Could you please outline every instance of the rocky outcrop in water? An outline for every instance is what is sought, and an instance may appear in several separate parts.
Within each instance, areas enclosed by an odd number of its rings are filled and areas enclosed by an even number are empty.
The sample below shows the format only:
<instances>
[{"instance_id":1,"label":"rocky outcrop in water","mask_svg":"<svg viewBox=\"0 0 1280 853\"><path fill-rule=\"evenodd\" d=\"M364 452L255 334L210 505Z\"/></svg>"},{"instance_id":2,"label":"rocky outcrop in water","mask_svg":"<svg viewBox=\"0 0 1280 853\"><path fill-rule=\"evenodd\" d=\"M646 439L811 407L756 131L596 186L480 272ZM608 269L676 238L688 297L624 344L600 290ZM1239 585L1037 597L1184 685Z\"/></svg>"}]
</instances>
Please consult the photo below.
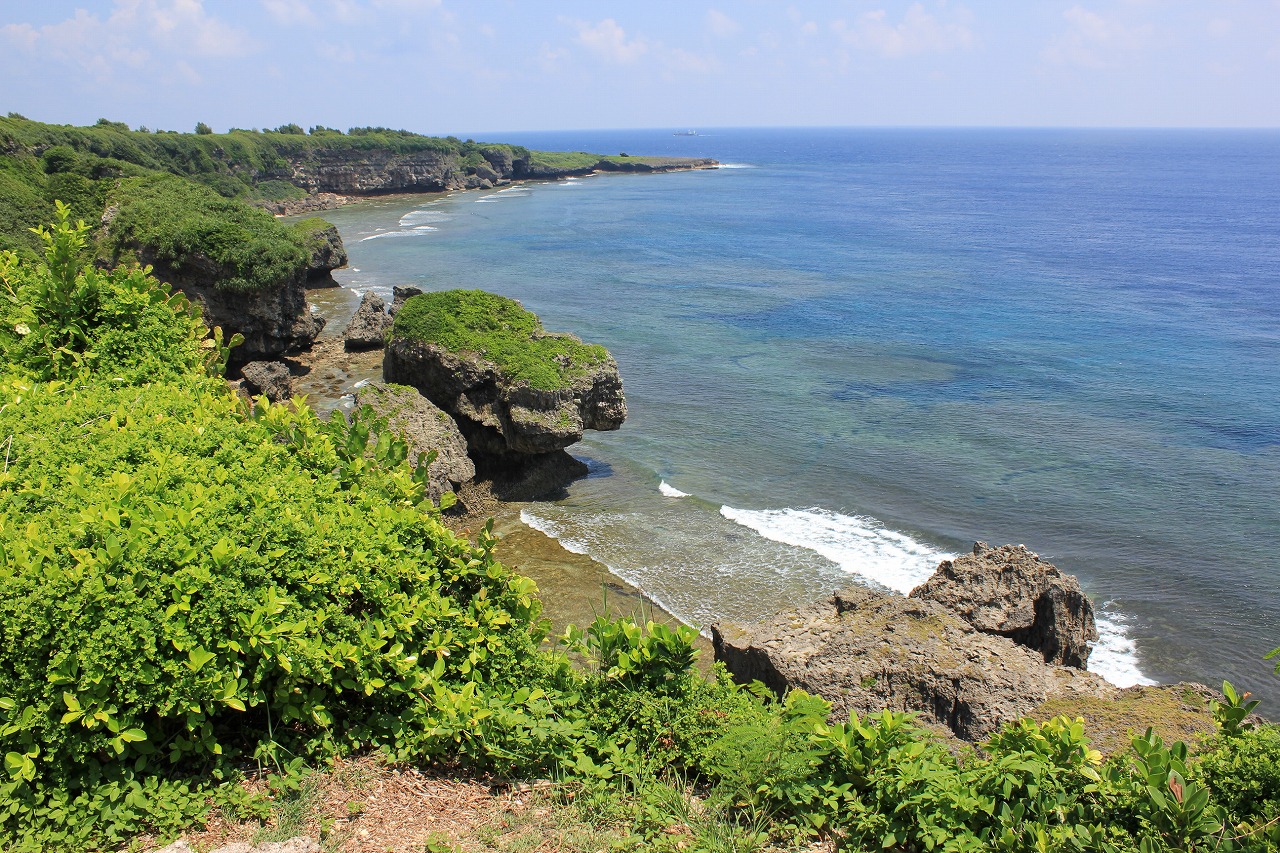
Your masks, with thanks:
<instances>
[{"instance_id":1,"label":"rocky outcrop in water","mask_svg":"<svg viewBox=\"0 0 1280 853\"><path fill-rule=\"evenodd\" d=\"M474 456L487 460L519 461L523 457L554 452L580 441L585 430L617 430L626 417L626 407L616 363L612 358L594 366L562 389L542 390L511 379L498 365L475 353L455 353L433 344L393 336L387 345L383 377L389 382L411 385L457 419Z\"/></svg>"},{"instance_id":2,"label":"rocky outcrop in water","mask_svg":"<svg viewBox=\"0 0 1280 853\"><path fill-rule=\"evenodd\" d=\"M433 501L438 501L445 492L453 492L475 477L475 467L468 455L466 442L452 418L412 388L370 382L356 391L356 405L369 405L379 416L387 418L391 428L405 438L410 447L409 460L415 463L420 453L437 452L436 458L429 467L428 493Z\"/></svg>"},{"instance_id":3,"label":"rocky outcrop in water","mask_svg":"<svg viewBox=\"0 0 1280 853\"><path fill-rule=\"evenodd\" d=\"M584 430L616 430L626 418L626 405L616 363L603 347L586 345L573 336L545 332L535 316L510 299L477 291L450 291L412 296L398 313L384 356L384 380L411 386L453 417L468 443L469 452L482 476L497 483L509 483L522 494L537 486L560 487L586 470L565 453L563 449L581 440ZM456 341L448 348L432 341L442 339ZM445 338L423 336L441 333L440 329L449 329ZM504 499L518 499L508 492Z\"/></svg>"},{"instance_id":4,"label":"rocky outcrop in water","mask_svg":"<svg viewBox=\"0 0 1280 853\"><path fill-rule=\"evenodd\" d=\"M369 290L363 296L360 304L344 334L344 343L347 350L362 350L379 348L385 345L385 339L392 326L392 317L386 313L384 298Z\"/></svg>"},{"instance_id":5,"label":"rocky outcrop in water","mask_svg":"<svg viewBox=\"0 0 1280 853\"><path fill-rule=\"evenodd\" d=\"M884 710L917 711L925 722L944 726L963 740L980 741L1006 722L1028 715L1049 698L1068 696L1110 696L1116 689L1097 676L1071 668L1047 665L1040 654L1001 636L982 633L940 604L854 587L812 604L784 612L758 625L719 624L711 626L715 655L741 684L758 680L779 694L796 687L830 700L835 718Z\"/></svg>"},{"instance_id":6,"label":"rocky outcrop in water","mask_svg":"<svg viewBox=\"0 0 1280 853\"><path fill-rule=\"evenodd\" d=\"M910 597L939 603L982 632L1004 636L1043 655L1045 662L1085 669L1090 652L1090 643L1098 639L1092 605L1075 579L1021 545L995 548L978 541L970 554L942 562L933 577L911 592Z\"/></svg>"},{"instance_id":7,"label":"rocky outcrop in water","mask_svg":"<svg viewBox=\"0 0 1280 853\"><path fill-rule=\"evenodd\" d=\"M330 273L334 270L347 266L348 256L336 226L325 222L323 227L315 229L309 233L307 241L310 254L306 273L308 286L337 286Z\"/></svg>"}]
</instances>

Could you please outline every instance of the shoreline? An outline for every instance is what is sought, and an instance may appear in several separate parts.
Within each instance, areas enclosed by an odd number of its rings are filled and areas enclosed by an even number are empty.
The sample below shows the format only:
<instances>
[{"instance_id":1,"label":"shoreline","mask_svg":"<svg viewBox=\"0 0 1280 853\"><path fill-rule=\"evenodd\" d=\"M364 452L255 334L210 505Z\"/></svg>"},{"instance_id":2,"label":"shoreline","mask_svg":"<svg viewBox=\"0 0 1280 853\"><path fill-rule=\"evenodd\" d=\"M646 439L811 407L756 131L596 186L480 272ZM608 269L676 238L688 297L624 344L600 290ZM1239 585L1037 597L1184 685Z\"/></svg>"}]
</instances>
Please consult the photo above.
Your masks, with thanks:
<instances>
[{"instance_id":1,"label":"shoreline","mask_svg":"<svg viewBox=\"0 0 1280 853\"><path fill-rule=\"evenodd\" d=\"M498 543L495 552L505 566L536 581L545 616L552 624L550 639L560 635L569 624L585 626L602 614L615 618L632 615L640 625L650 619L663 624L684 623L641 589L611 571L607 565L589 556L566 549L558 540L525 523L520 516L528 502L506 502L485 494L484 483L471 484L465 499L476 507L468 513L442 515L442 522L454 532L473 542L473 533L493 517ZM327 327L333 318L326 316L326 330L309 351L288 358L294 371L294 392L306 395L308 403L321 416L344 407L341 402L353 384L364 381L382 382L382 349L347 353L338 329ZM701 650L700 665L708 669L712 658L710 641L700 633L696 646ZM347 287L318 289L322 294ZM308 301L317 290L309 291Z\"/></svg>"},{"instance_id":2,"label":"shoreline","mask_svg":"<svg viewBox=\"0 0 1280 853\"><path fill-rule=\"evenodd\" d=\"M518 186L528 183L550 183L576 178L613 174L632 175L720 169L721 165L717 160L696 159L680 160L675 164L661 164L640 168L601 168L598 164L590 169L567 170L553 174L531 175L513 179L502 179L485 186L447 187L439 190L411 189L355 194L341 194L323 191L312 193L302 199L250 202L280 219L298 216L307 216L365 201L401 198L426 195L443 195L456 192L479 191ZM664 160L673 158L636 158L637 165L643 165L643 159Z\"/></svg>"}]
</instances>

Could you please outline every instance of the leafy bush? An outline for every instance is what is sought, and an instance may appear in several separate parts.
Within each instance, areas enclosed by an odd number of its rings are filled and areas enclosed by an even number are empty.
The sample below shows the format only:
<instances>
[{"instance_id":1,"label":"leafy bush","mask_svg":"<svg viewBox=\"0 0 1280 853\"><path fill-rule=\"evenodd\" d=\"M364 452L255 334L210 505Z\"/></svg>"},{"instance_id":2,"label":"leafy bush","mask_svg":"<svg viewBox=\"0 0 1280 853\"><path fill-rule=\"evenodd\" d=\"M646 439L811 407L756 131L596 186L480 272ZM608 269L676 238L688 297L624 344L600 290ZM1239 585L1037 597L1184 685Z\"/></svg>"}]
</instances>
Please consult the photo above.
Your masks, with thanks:
<instances>
[{"instance_id":1,"label":"leafy bush","mask_svg":"<svg viewBox=\"0 0 1280 853\"><path fill-rule=\"evenodd\" d=\"M476 353L495 364L515 381L524 381L534 388L548 390L566 387L591 368L607 360L608 352L601 346L584 344L573 336L546 333L534 313L526 310L515 300L478 290L455 290L422 294L409 298L397 313L392 335L441 346L450 351Z\"/></svg>"},{"instance_id":2,"label":"leafy bush","mask_svg":"<svg viewBox=\"0 0 1280 853\"><path fill-rule=\"evenodd\" d=\"M208 277L212 266L218 288L231 291L250 292L274 286L303 274L309 256L299 237L269 214L173 176L155 176L122 181L110 199L120 207L110 227L110 251L115 262L132 252L164 264L180 276Z\"/></svg>"}]
</instances>

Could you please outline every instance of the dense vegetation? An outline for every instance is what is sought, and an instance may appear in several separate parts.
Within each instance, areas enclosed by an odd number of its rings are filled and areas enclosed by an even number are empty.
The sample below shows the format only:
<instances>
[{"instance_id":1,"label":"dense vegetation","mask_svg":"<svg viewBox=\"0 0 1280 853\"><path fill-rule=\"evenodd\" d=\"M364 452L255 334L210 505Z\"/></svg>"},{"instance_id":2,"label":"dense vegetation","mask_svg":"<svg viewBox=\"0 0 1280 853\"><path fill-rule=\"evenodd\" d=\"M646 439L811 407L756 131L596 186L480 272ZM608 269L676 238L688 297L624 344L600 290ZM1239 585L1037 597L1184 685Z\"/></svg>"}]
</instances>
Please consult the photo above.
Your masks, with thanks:
<instances>
[{"instance_id":1,"label":"dense vegetation","mask_svg":"<svg viewBox=\"0 0 1280 853\"><path fill-rule=\"evenodd\" d=\"M783 701L695 671L691 629L601 618L548 647L534 584L496 563L487 529L470 545L443 528L425 493L425 458L407 460L405 445L367 411L322 422L302 403L247 406L218 379L232 344L204 328L183 298L134 267L103 272L85 264L88 233L59 205L54 227L39 234L41 260L0 252L0 430L5 448L0 499L0 850L113 849L144 830L171 836L217 807L230 814L266 816L270 804L237 783L245 772L266 771L278 796L331 756L375 749L401 763L464 762L527 778L555 776L563 793L617 824L616 845L675 850L746 850L828 836L845 849L942 850L1274 850L1280 842L1280 733L1247 718L1254 704L1230 691L1214 709L1220 731L1193 748L1147 733L1110 758L1090 749L1082 722L1066 718L1011 724L979 748L956 749L893 711L831 725L826 701L795 691ZM502 327L525 323L507 302L461 294L465 314L487 304Z\"/></svg>"},{"instance_id":2,"label":"dense vegetation","mask_svg":"<svg viewBox=\"0 0 1280 853\"><path fill-rule=\"evenodd\" d=\"M514 381L524 381L534 388L546 390L562 388L610 357L603 346L585 344L572 336L547 333L536 316L514 300L479 290L453 290L421 294L410 298L396 315L392 335L439 345L450 351L478 354L496 365Z\"/></svg>"}]
</instances>

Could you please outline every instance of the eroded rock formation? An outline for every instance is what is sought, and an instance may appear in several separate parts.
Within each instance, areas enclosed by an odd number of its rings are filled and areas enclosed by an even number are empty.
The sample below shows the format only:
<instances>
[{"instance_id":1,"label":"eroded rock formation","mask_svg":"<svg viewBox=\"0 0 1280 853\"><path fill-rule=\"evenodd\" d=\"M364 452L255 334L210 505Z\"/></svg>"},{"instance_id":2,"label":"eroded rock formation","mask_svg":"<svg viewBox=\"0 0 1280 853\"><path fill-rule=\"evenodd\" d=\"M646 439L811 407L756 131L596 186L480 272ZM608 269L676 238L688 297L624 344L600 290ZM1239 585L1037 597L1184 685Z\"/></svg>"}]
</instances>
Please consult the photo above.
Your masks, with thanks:
<instances>
[{"instance_id":1,"label":"eroded rock formation","mask_svg":"<svg viewBox=\"0 0 1280 853\"><path fill-rule=\"evenodd\" d=\"M345 349L350 350L376 349L385 345L385 339L392 326L392 317L386 313L384 298L369 290L363 296L360 304L345 332L344 337Z\"/></svg>"},{"instance_id":2,"label":"eroded rock formation","mask_svg":"<svg viewBox=\"0 0 1280 853\"><path fill-rule=\"evenodd\" d=\"M1041 655L1002 636L982 633L940 604L855 587L754 625L713 624L712 637L716 656L741 683L759 680L779 694L796 687L831 701L835 718L884 710L917 711L925 722L944 726L963 739L977 742L998 729L1004 723L1029 714L1049 698L1067 695L1110 696L1117 690L1096 675L1071 668L1046 665Z\"/></svg>"},{"instance_id":3,"label":"eroded rock formation","mask_svg":"<svg viewBox=\"0 0 1280 853\"><path fill-rule=\"evenodd\" d=\"M1098 639L1092 605L1075 579L1021 545L995 548L978 541L970 554L942 562L933 577L910 593L911 597L939 603L983 632L1004 636L1042 654L1047 663L1086 668L1092 642Z\"/></svg>"},{"instance_id":4,"label":"eroded rock formation","mask_svg":"<svg viewBox=\"0 0 1280 853\"><path fill-rule=\"evenodd\" d=\"M523 457L554 452L580 441L584 430L617 430L626 417L626 407L616 363L611 357L583 373L565 388L544 391L513 380L497 365L476 353L453 353L437 345L393 336L387 347L384 369L385 380L413 386L456 419L474 455L487 460L517 462Z\"/></svg>"},{"instance_id":5,"label":"eroded rock formation","mask_svg":"<svg viewBox=\"0 0 1280 853\"><path fill-rule=\"evenodd\" d=\"M438 501L443 493L454 491L475 477L475 467L468 455L466 442L452 418L412 388L375 383L370 383L356 391L356 405L370 405L381 417L386 417L392 429L404 437L410 446L409 460L415 463L419 454L435 451L438 455L428 468L430 478L428 492L433 501Z\"/></svg>"}]
</instances>

